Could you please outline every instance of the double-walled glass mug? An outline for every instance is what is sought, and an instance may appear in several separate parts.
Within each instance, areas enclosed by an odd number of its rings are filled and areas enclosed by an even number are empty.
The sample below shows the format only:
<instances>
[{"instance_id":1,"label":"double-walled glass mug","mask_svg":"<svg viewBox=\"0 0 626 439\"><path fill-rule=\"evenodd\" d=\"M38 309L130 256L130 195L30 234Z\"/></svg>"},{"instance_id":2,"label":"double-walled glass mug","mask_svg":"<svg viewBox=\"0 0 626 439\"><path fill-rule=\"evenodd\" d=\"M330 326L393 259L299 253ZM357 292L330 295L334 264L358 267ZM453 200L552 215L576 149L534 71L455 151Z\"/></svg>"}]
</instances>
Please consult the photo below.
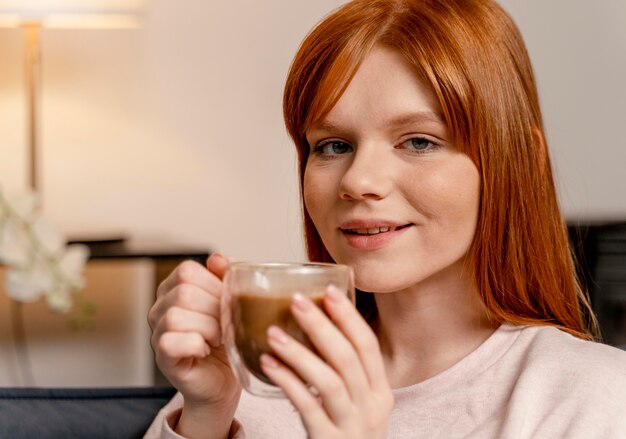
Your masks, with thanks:
<instances>
[{"instance_id":1,"label":"double-walled glass mug","mask_svg":"<svg viewBox=\"0 0 626 439\"><path fill-rule=\"evenodd\" d=\"M280 327L304 345L315 351L309 339L299 327L290 310L290 304L294 293L298 292L307 296L322 309L322 301L327 287L332 284L345 294L354 303L354 276L351 268L344 265L316 263L252 263L238 262L230 265L224 277L224 288L221 305L221 328L230 364L237 379L244 389L255 395L271 397L284 397L283 392L263 373L260 363L260 354L273 352L267 342L267 329L273 325Z\"/></svg>"}]
</instances>

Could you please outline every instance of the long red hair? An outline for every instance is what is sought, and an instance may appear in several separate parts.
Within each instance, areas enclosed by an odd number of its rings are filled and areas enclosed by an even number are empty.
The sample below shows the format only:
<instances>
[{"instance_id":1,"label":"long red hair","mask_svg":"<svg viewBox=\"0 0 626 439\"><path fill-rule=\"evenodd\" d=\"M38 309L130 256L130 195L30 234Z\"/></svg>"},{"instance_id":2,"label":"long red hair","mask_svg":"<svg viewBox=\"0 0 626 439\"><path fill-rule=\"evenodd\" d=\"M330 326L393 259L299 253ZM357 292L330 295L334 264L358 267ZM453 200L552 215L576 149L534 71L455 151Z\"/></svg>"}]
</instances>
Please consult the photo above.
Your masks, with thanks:
<instances>
[{"instance_id":1,"label":"long red hair","mask_svg":"<svg viewBox=\"0 0 626 439\"><path fill-rule=\"evenodd\" d=\"M487 0L355 0L337 9L318 24L304 40L292 63L284 91L284 117L288 131L298 150L301 193L309 149L305 134L308 128L322 120L339 99L364 58L374 46L379 45L398 51L432 87L457 147L473 160L481 176L481 198L476 233L467 258L481 298L493 322L553 325L581 338L597 338L597 325L586 296L577 280L565 223L560 212L548 154L536 85L529 58L520 34L510 17L495 2ZM303 205L304 226L308 256L313 261L333 262Z\"/></svg>"}]
</instances>

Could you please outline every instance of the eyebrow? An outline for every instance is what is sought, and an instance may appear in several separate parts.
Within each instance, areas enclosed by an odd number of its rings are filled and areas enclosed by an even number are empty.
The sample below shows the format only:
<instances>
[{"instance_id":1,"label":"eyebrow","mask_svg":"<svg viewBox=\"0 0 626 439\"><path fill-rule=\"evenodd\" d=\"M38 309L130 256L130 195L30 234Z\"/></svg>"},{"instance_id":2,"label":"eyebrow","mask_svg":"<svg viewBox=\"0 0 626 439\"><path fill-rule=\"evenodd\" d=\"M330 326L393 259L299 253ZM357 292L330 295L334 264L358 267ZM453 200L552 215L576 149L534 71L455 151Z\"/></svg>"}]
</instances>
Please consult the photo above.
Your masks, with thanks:
<instances>
[{"instance_id":1,"label":"eyebrow","mask_svg":"<svg viewBox=\"0 0 626 439\"><path fill-rule=\"evenodd\" d=\"M410 124L415 123L444 123L444 117L439 113L434 111L427 110L405 114L391 119L387 121L387 125L392 126L401 126Z\"/></svg>"},{"instance_id":2,"label":"eyebrow","mask_svg":"<svg viewBox=\"0 0 626 439\"><path fill-rule=\"evenodd\" d=\"M445 123L442 115L434 111L427 110L423 111L420 111L403 114L385 121L385 125L386 125L392 128L404 126L417 123L438 123L442 124ZM324 120L311 127L310 131L321 131L334 132L343 131L342 127L328 120Z\"/></svg>"}]
</instances>

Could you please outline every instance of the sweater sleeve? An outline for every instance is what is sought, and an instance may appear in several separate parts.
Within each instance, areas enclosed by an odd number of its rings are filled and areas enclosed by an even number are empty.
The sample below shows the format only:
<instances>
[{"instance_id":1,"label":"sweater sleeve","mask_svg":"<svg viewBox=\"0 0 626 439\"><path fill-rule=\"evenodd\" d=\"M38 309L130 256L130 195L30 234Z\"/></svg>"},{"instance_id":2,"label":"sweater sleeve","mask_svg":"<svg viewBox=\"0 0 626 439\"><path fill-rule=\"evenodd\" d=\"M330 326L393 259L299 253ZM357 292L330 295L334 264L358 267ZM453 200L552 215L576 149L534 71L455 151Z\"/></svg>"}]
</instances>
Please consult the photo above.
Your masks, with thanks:
<instances>
[{"instance_id":1,"label":"sweater sleeve","mask_svg":"<svg viewBox=\"0 0 626 439\"><path fill-rule=\"evenodd\" d=\"M149 428L144 435L144 439L186 439L174 431L178 423L182 410L184 400L181 394L177 393L158 413ZM241 424L235 419L232 424L229 434L229 439L245 439L245 435Z\"/></svg>"}]
</instances>

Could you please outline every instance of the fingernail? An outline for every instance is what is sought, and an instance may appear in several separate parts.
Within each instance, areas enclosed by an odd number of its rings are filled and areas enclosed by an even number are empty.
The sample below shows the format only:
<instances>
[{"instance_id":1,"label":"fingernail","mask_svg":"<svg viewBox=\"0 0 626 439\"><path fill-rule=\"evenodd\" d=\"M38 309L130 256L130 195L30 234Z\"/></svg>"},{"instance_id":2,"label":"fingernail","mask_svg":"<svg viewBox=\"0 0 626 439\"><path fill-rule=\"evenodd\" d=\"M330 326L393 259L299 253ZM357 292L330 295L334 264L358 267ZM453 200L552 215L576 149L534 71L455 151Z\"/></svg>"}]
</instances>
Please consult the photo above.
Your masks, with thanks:
<instances>
[{"instance_id":1,"label":"fingernail","mask_svg":"<svg viewBox=\"0 0 626 439\"><path fill-rule=\"evenodd\" d=\"M312 303L309 298L298 292L296 292L292 297L292 302L295 306L295 307L301 311L305 312L311 309Z\"/></svg>"},{"instance_id":2,"label":"fingernail","mask_svg":"<svg viewBox=\"0 0 626 439\"><path fill-rule=\"evenodd\" d=\"M341 302L344 298L344 295L341 290L339 290L336 286L332 284L328 286L326 290L326 294L333 302L337 303Z\"/></svg>"},{"instance_id":3,"label":"fingernail","mask_svg":"<svg viewBox=\"0 0 626 439\"><path fill-rule=\"evenodd\" d=\"M286 344L289 340L289 338L285 332L280 328L276 326L270 326L267 331L267 334L270 339L275 341L281 344Z\"/></svg>"},{"instance_id":4,"label":"fingernail","mask_svg":"<svg viewBox=\"0 0 626 439\"><path fill-rule=\"evenodd\" d=\"M261 364L269 368L276 368L280 365L279 364L273 357L267 354L262 354L260 357Z\"/></svg>"}]
</instances>

